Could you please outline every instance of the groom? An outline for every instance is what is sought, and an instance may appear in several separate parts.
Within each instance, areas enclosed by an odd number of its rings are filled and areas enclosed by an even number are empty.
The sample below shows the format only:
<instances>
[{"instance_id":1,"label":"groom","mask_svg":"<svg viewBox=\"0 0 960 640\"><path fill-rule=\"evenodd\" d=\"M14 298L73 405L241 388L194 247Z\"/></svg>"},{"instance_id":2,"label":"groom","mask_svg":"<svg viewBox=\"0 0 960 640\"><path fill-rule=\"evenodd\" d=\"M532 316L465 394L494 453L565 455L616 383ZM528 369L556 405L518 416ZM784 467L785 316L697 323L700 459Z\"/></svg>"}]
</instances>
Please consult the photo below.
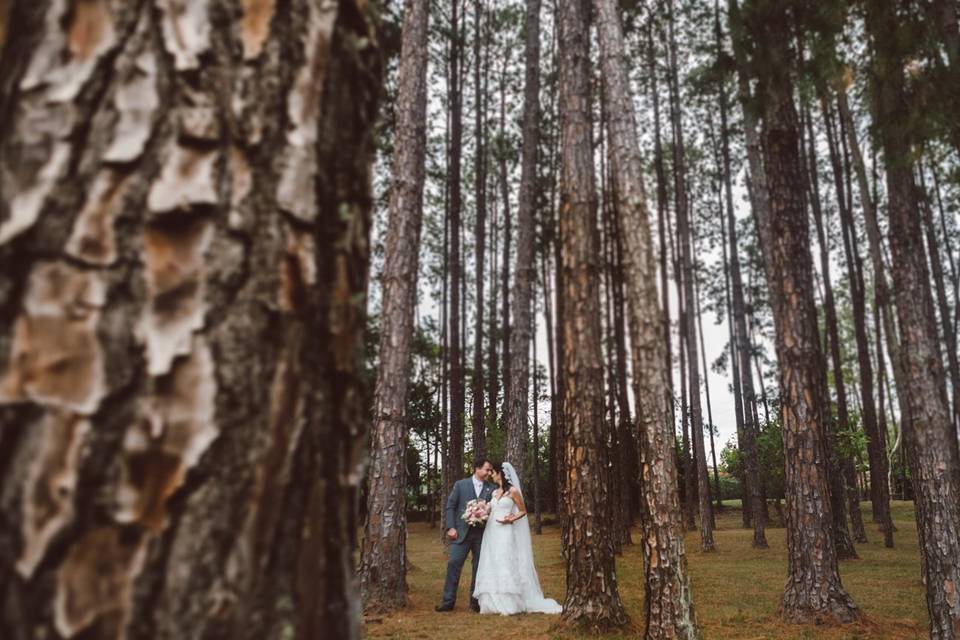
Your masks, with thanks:
<instances>
[{"instance_id":1,"label":"groom","mask_svg":"<svg viewBox=\"0 0 960 640\"><path fill-rule=\"evenodd\" d=\"M465 510L468 502L475 499L481 499L487 502L491 500L494 486L489 480L493 468L491 462L485 458L481 457L474 462L474 475L456 482L450 495L447 500L445 510L445 522L448 527L446 534L451 542L442 602L434 609L439 612L448 612L454 609L461 572L468 552L473 553L470 605L475 612L480 612L479 602L473 597L483 534L483 525L469 526L461 517Z\"/></svg>"}]
</instances>

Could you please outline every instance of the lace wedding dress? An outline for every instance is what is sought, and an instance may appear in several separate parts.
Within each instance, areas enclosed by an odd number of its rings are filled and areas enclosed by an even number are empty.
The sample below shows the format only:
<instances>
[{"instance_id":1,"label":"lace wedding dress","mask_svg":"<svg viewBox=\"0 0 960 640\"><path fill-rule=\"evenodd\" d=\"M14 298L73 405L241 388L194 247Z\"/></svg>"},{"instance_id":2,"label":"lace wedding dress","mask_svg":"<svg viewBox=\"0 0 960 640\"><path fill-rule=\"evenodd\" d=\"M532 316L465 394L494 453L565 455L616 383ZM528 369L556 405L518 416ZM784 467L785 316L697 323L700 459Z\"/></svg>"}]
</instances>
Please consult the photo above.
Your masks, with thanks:
<instances>
[{"instance_id":1,"label":"lace wedding dress","mask_svg":"<svg viewBox=\"0 0 960 640\"><path fill-rule=\"evenodd\" d=\"M555 600L544 598L534 564L528 518L524 517L510 525L497 522L519 510L509 494L491 500L492 509L484 532L474 594L479 601L481 613L490 613L506 615L528 612L559 614L563 609ZM504 470L513 485L519 490L519 482L514 480L517 472L505 462Z\"/></svg>"}]
</instances>

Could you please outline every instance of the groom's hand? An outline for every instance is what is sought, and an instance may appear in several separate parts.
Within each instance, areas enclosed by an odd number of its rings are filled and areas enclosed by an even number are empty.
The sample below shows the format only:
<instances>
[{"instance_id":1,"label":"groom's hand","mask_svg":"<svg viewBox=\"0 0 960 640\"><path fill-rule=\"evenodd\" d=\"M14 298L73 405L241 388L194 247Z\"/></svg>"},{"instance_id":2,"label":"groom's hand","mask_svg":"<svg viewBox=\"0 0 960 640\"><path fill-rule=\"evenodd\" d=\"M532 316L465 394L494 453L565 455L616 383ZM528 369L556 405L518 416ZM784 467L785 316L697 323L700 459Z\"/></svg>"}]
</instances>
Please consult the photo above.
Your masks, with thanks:
<instances>
[{"instance_id":1,"label":"groom's hand","mask_svg":"<svg viewBox=\"0 0 960 640\"><path fill-rule=\"evenodd\" d=\"M457 530L454 528L449 528L447 531L447 535L449 539L454 540L457 538Z\"/></svg>"}]
</instances>

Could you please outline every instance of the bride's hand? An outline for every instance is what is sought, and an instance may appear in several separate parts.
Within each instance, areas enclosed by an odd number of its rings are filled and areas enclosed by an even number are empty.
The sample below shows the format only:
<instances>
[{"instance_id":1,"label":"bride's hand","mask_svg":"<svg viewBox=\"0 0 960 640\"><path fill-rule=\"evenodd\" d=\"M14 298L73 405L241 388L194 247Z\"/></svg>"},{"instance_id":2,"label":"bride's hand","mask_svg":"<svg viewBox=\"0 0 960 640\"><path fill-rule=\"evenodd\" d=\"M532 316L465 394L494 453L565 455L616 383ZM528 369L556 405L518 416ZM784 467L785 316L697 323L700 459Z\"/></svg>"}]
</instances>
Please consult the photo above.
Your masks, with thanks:
<instances>
[{"instance_id":1,"label":"bride's hand","mask_svg":"<svg viewBox=\"0 0 960 640\"><path fill-rule=\"evenodd\" d=\"M503 524L513 524L514 520L507 517L503 519L497 520L498 523Z\"/></svg>"}]
</instances>

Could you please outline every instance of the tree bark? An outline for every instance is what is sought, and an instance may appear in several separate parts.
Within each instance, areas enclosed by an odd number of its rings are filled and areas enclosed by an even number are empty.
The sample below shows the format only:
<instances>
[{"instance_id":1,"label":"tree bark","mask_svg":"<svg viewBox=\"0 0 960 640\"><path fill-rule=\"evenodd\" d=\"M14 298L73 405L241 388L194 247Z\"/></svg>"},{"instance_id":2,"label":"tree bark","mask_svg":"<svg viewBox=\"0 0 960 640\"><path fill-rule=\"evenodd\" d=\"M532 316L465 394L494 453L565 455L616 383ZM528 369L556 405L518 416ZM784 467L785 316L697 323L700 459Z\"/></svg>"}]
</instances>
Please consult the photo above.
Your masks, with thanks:
<instances>
[{"instance_id":1,"label":"tree bark","mask_svg":"<svg viewBox=\"0 0 960 640\"><path fill-rule=\"evenodd\" d=\"M428 4L426 0L407 0L405 9L399 78L393 184L390 196L384 268L382 274L382 303L378 367L371 442L371 467L360 569L361 589L365 611L386 612L405 607L407 600L406 565L406 485L407 391L411 368L411 342L416 305L426 146Z\"/></svg>"},{"instance_id":2,"label":"tree bark","mask_svg":"<svg viewBox=\"0 0 960 640\"><path fill-rule=\"evenodd\" d=\"M870 471L871 501L874 521L881 524L885 546L889 548L893 546L893 525L890 510L889 486L887 480L888 468L886 456L886 428L878 422L877 406L874 402L874 381L868 336L863 268L858 246L857 232L850 206L840 208L846 263L851 282L851 292L857 349L863 423L867 438L867 448ZM828 103L824 96L822 103L833 160L835 179L840 185L836 134ZM846 166L849 176L850 156L859 155L859 144L855 152L848 155L852 144L856 144L855 132L852 137L841 122L841 140L847 162Z\"/></svg>"},{"instance_id":3,"label":"tree bark","mask_svg":"<svg viewBox=\"0 0 960 640\"><path fill-rule=\"evenodd\" d=\"M644 557L646 639L681 638L691 640L700 636L692 599L685 555L676 470L675 438L669 405L672 401L668 383L661 311L659 307L654 252L642 179L643 171L633 105L625 62L623 35L615 0L594 0L608 117L609 137L614 159L613 167L623 245L623 269L626 285L634 392L637 403L637 427L641 456L641 514L644 532L642 539Z\"/></svg>"},{"instance_id":4,"label":"tree bark","mask_svg":"<svg viewBox=\"0 0 960 640\"><path fill-rule=\"evenodd\" d=\"M589 5L581 0L560 0L558 22L561 43L559 73L562 177L560 219L561 228L564 313L562 329L566 379L564 405L564 471L566 476L565 515L562 532L567 562L567 586L562 618L566 624L581 626L595 634L623 626L629 622L617 588L614 553L607 527L600 521L609 497L610 478L604 436L603 362L601 344L599 289L599 252L596 222L596 195L590 134Z\"/></svg>"},{"instance_id":5,"label":"tree bark","mask_svg":"<svg viewBox=\"0 0 960 640\"><path fill-rule=\"evenodd\" d=\"M472 385L472 430L473 452L475 457L486 455L486 414L484 403L483 349L484 317L484 280L486 229L486 178L485 111L486 97L481 78L482 51L481 46L481 24L482 2L474 5L474 133L475 145L474 168L474 185L476 212L475 219L475 284L476 288Z\"/></svg>"},{"instance_id":6,"label":"tree bark","mask_svg":"<svg viewBox=\"0 0 960 640\"><path fill-rule=\"evenodd\" d=\"M752 30L751 35L765 61L759 75L758 94L763 106L762 148L764 169L769 198L769 218L759 223L776 330L776 345L779 362L787 521L788 575L780 612L785 621L794 623L849 622L861 617L856 606L842 586L838 570L830 501L828 460L824 448L826 382L819 347L803 171L800 156L798 118L793 102L794 93L790 74L785 72L795 61L789 47L791 28L788 8L782 4L750 3L748 24L763 24L763 31Z\"/></svg>"},{"instance_id":7,"label":"tree bark","mask_svg":"<svg viewBox=\"0 0 960 640\"><path fill-rule=\"evenodd\" d=\"M517 251L512 294L513 322L510 337L510 388L506 410L507 436L506 457L524 478L528 433L528 381L530 376L529 349L533 335L532 288L535 277L534 252L535 213L537 190L537 162L539 139L539 63L540 57L539 0L526 0L525 81L521 159L521 176L517 224L518 228Z\"/></svg>"},{"instance_id":8,"label":"tree bark","mask_svg":"<svg viewBox=\"0 0 960 640\"><path fill-rule=\"evenodd\" d=\"M754 548L767 548L765 533L765 517L758 516L766 512L760 483L756 442L760 427L756 418L756 399L753 383L750 348L752 343L748 333L739 258L739 245L732 202L732 188L727 179L727 212L730 247L731 283L743 398L743 407L746 480L745 494L749 494L752 507L754 533L753 544ZM756 111L752 104L748 78L745 71L747 63L740 39L735 37L732 42L737 71L738 99L741 105L750 179L750 197L753 214L757 220L769 220L769 197L761 154ZM729 19L733 30L739 14L736 0L728 0ZM769 276L770 268L765 252L761 252L765 271ZM761 244L767 246L770 239L761 233L758 238ZM728 144L724 153L729 156ZM721 114L726 115L724 108Z\"/></svg>"},{"instance_id":9,"label":"tree bark","mask_svg":"<svg viewBox=\"0 0 960 640\"><path fill-rule=\"evenodd\" d=\"M850 425L845 383L843 373L836 309L830 272L830 263L820 198L818 165L814 133L808 112L804 107L801 128L806 125L807 133L805 142L801 132L801 158L807 166L806 182L818 240L822 283L824 288L824 318L837 398L837 426L841 434L849 431ZM824 397L824 433L826 452L830 467L831 507L835 530L835 541L838 559L852 559L858 557L854 544L854 538L861 542L867 541L859 508L859 499L855 484L852 488L849 483L855 472L852 459L840 451L828 392ZM848 499L854 533L851 537L846 519L845 495ZM827 363L824 358L823 364L825 382L827 373ZM838 197L842 207L842 190ZM807 146L807 154L803 150L804 141Z\"/></svg>"},{"instance_id":10,"label":"tree bark","mask_svg":"<svg viewBox=\"0 0 960 640\"><path fill-rule=\"evenodd\" d=\"M449 48L449 63L450 79L449 83L450 135L448 183L449 187L449 225L450 251L449 258L450 280L449 337L450 369L449 377L450 393L450 424L448 450L449 470L445 475L444 495L449 495L455 482L463 473L464 428L465 414L465 383L463 363L462 332L461 324L463 319L461 301L463 274L461 260L461 229L462 187L461 180L462 116L461 66L462 38L459 15L460 0L451 0ZM449 523L444 523L443 530L449 528Z\"/></svg>"},{"instance_id":11,"label":"tree bark","mask_svg":"<svg viewBox=\"0 0 960 640\"><path fill-rule=\"evenodd\" d=\"M875 43L875 63L878 76L876 118L885 159L890 218L889 238L893 263L892 269L897 316L901 332L905 386L899 389L910 413L903 416L903 428L913 481L923 577L926 587L931 639L955 638L960 631L960 514L957 439L950 420L939 341L923 246L921 221L912 174L911 153L911 132L904 124L910 108L905 95L902 56L896 45L900 30L897 8L899 3L867 7L867 28Z\"/></svg>"},{"instance_id":12,"label":"tree bark","mask_svg":"<svg viewBox=\"0 0 960 640\"><path fill-rule=\"evenodd\" d=\"M5 638L278 638L282 636L359 638L359 592L354 569L358 485L363 475L367 438L362 379L375 117L381 81L376 32L367 6L346 0L326 8L295 0L283 11L239 14L231 4L210 0L173 14L164 3L18 3L12 13L0 87L0 111L8 115L0 141L0 317L0 432L6 433L0 466L0 634Z\"/></svg>"}]
</instances>

